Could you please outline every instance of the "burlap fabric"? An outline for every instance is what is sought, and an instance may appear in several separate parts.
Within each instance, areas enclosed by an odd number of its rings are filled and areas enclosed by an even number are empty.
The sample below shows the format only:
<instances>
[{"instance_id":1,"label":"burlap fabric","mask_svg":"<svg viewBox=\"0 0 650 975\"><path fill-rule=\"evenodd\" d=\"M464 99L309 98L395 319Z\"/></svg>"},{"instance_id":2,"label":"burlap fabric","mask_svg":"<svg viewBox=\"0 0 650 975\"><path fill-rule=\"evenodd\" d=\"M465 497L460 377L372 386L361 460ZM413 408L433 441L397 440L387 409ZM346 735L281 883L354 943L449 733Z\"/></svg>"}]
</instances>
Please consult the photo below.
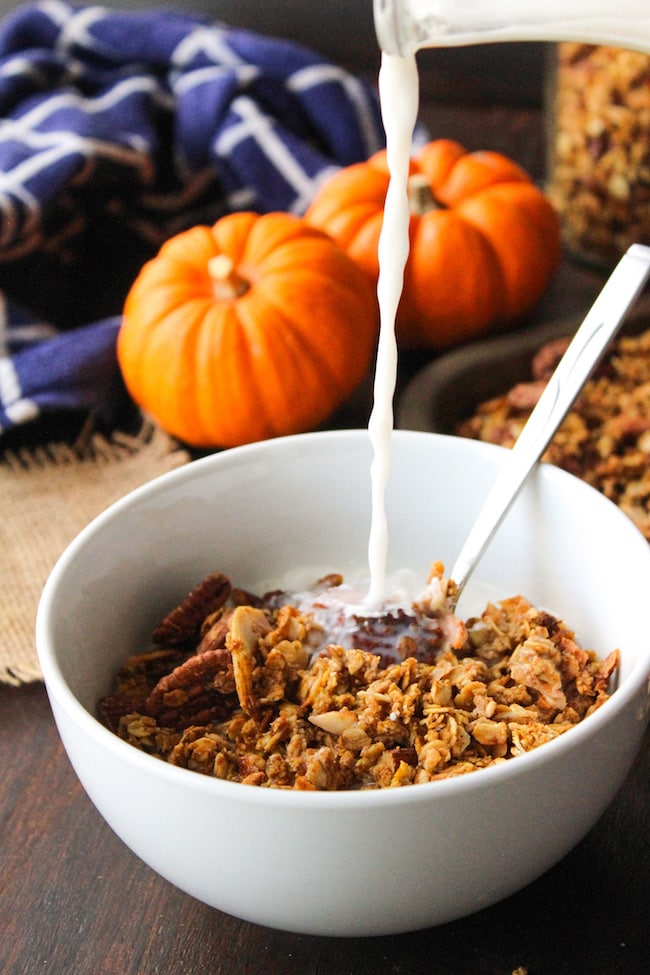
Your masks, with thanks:
<instances>
[{"instance_id":1,"label":"burlap fabric","mask_svg":"<svg viewBox=\"0 0 650 975\"><path fill-rule=\"evenodd\" d=\"M38 680L42 678L35 646L34 629L37 606L44 583L60 554L80 530L104 509L130 491L159 475L189 461L189 455L158 429L146 424L136 437L116 433L109 441L95 433L83 447L58 444L18 453L6 453L0 463L0 497L2 501L0 526L0 682L17 685Z\"/></svg>"}]
</instances>

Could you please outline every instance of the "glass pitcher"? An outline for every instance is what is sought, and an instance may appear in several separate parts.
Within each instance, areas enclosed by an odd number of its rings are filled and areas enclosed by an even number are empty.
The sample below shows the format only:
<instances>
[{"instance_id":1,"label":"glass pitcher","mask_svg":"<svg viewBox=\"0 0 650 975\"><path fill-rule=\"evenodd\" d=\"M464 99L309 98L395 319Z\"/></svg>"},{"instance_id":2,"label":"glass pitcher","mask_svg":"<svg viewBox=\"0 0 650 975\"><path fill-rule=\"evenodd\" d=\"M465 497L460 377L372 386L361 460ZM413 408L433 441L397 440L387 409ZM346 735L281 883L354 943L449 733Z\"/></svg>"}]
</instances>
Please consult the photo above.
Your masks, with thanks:
<instances>
[{"instance_id":1,"label":"glass pitcher","mask_svg":"<svg viewBox=\"0 0 650 975\"><path fill-rule=\"evenodd\" d=\"M650 53L650 0L563 0L373 0L375 27L380 48L387 54L401 56L413 55L422 48L511 41L573 41L596 44L606 44Z\"/></svg>"}]
</instances>

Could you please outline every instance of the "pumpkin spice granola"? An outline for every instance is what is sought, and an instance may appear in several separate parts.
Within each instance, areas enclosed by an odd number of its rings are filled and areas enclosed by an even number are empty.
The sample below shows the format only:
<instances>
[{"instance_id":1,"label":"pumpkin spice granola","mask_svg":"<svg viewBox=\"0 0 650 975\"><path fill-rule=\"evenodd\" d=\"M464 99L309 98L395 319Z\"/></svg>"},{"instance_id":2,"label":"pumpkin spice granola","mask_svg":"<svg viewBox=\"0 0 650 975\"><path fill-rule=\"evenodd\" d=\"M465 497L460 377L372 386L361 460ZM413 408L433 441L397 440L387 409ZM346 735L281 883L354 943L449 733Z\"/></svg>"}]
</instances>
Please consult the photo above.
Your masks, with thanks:
<instances>
[{"instance_id":1,"label":"pumpkin spice granola","mask_svg":"<svg viewBox=\"0 0 650 975\"><path fill-rule=\"evenodd\" d=\"M563 622L519 596L486 607L481 616L461 622L449 610L455 584L444 578L442 565L435 563L425 591L408 612L387 611L376 616L346 615L346 626L324 629L322 607L334 605L342 577L330 576L315 587L311 609L293 606L287 593L275 592L259 597L234 589L220 573L201 583L154 631L159 646L128 658L118 672L115 690L98 703L105 723L125 741L159 759L210 776L258 786L302 790L375 789L434 781L504 762L561 735L599 707L608 698L610 680L618 665L618 650L601 662L592 651L582 650ZM196 626L204 598L205 614Z\"/></svg>"},{"instance_id":2,"label":"pumpkin spice granola","mask_svg":"<svg viewBox=\"0 0 650 975\"><path fill-rule=\"evenodd\" d=\"M567 42L557 45L556 83L548 108L556 123L550 139L550 175L547 185L548 196L561 218L565 243L574 254L600 266L611 267L632 243L648 243L650 236L650 59L645 53L611 47Z\"/></svg>"},{"instance_id":3,"label":"pumpkin spice granola","mask_svg":"<svg viewBox=\"0 0 650 975\"><path fill-rule=\"evenodd\" d=\"M582 391L542 458L576 475L598 490L622 509L650 542L650 329L642 334L618 338ZM456 431L459 435L511 447L517 438L569 342L568 338L553 341L544 346L532 361L530 382L520 383L505 393L479 405L473 416L459 424Z\"/></svg>"}]
</instances>

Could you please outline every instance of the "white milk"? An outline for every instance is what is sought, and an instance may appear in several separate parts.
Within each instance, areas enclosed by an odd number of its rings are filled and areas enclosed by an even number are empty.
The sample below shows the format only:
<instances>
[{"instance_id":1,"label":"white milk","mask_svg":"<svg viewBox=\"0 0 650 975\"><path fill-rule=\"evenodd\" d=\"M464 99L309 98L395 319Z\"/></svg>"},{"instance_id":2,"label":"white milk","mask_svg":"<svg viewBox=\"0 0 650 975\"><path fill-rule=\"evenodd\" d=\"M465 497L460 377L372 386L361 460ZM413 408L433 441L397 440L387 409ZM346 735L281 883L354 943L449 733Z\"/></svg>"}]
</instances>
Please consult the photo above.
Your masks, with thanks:
<instances>
[{"instance_id":1,"label":"white milk","mask_svg":"<svg viewBox=\"0 0 650 975\"><path fill-rule=\"evenodd\" d=\"M391 465L391 436L393 428L393 402L397 370L397 348L395 336L395 318L403 283L403 275L409 248L409 209L407 185L412 139L419 106L419 81L415 53L425 47L505 41L546 40L574 40L615 44L650 51L650 0L619 0L613 13L611 0L528 0L375 0L375 23L382 52L379 88L391 178L387 195L379 247L379 278L377 291L380 311L380 332L374 387L374 403L368 429L373 449L371 472L372 513L368 553L370 580L365 611L378 611L385 602L388 528L385 510L385 493Z\"/></svg>"},{"instance_id":2,"label":"white milk","mask_svg":"<svg viewBox=\"0 0 650 975\"><path fill-rule=\"evenodd\" d=\"M393 404L397 367L397 348L395 334L395 317L402 290L404 269L409 251L409 206L407 187L413 133L419 108L419 84L415 57L402 58L384 54L379 77L379 88L387 145L387 156L391 177L385 203L384 215L379 244L379 277L377 289L380 313L380 329L374 385L374 402L368 428L373 450L371 469L372 511L368 551L370 582L366 607L371 610L381 607L385 597L388 530L385 508L385 491L391 467L390 443L393 426Z\"/></svg>"},{"instance_id":3,"label":"white milk","mask_svg":"<svg viewBox=\"0 0 650 975\"><path fill-rule=\"evenodd\" d=\"M391 437L393 429L393 403L397 371L396 314L402 291L404 271L409 251L409 204L407 187L413 136L419 108L419 80L415 54L420 48L512 40L575 40L617 44L650 52L650 0L619 0L615 16L610 16L611 0L574 0L569 8L564 0L375 0L375 22L382 51L379 89L390 177L379 244L379 276L377 290L380 314L380 329L374 385L374 401L368 428L373 454L370 472L372 509L368 553L369 583L358 580L320 596L323 623L344 638L353 614L370 615L402 608L408 611L423 585L422 581L417 589L407 570L386 579L389 528L385 510L385 495L391 467ZM479 615L488 600L496 600L504 596L484 584L470 579L464 600L468 612ZM312 608L314 592L299 592L300 586L281 586L295 596L293 601L304 609Z\"/></svg>"}]
</instances>

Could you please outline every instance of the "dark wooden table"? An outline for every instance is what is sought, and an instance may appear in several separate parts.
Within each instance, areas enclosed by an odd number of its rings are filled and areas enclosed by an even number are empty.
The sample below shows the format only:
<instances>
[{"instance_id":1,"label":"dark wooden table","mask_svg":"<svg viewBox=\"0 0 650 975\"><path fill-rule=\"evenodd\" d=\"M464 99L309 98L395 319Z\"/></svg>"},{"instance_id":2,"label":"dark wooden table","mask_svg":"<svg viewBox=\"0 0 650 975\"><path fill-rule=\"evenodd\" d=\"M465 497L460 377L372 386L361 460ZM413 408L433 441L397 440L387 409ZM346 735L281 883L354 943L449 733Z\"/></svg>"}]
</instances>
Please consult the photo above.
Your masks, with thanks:
<instances>
[{"instance_id":1,"label":"dark wooden table","mask_svg":"<svg viewBox=\"0 0 650 975\"><path fill-rule=\"evenodd\" d=\"M650 970L648 911L650 903L650 735L622 791L584 841L541 879L502 903L454 923L408 935L373 939L335 939L294 935L258 927L212 910L172 887L131 854L99 816L78 783L59 742L43 686L37 684L15 688L0 685L0 971L5 975L112 975L359 975L435 973L439 975L510 975L519 968L531 975L636 975ZM543 164L540 116L534 110L458 109L448 104L429 108L428 119L432 132L464 138L469 148L490 147L508 151L538 177ZM602 276L567 262L527 327L586 309L602 283Z\"/></svg>"}]
</instances>

